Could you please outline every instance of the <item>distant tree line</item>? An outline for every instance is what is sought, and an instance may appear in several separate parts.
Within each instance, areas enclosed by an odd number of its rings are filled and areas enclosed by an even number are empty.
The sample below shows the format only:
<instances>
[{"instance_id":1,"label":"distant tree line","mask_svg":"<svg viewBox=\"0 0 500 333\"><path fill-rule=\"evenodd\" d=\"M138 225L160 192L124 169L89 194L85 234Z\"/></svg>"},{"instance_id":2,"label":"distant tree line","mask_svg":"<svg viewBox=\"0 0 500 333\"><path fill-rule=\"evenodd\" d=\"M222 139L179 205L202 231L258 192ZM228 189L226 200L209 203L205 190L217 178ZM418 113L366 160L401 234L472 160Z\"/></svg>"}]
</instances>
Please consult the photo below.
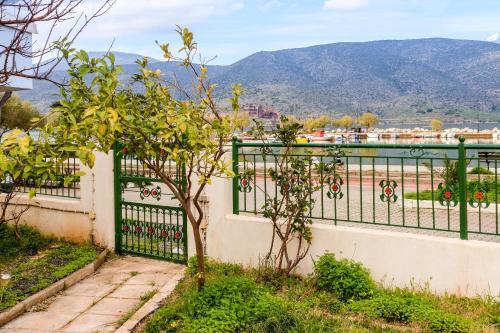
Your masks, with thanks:
<instances>
[{"instance_id":1,"label":"distant tree line","mask_svg":"<svg viewBox=\"0 0 500 333\"><path fill-rule=\"evenodd\" d=\"M307 133L316 129L323 129L329 125L337 128L341 128L348 129L355 125L363 126L369 129L375 126L379 123L379 119L377 115L367 112L356 118L354 118L348 115L345 115L337 119L332 119L331 117L323 115L323 116L312 118L308 118L301 121L297 120L297 122L301 122L304 126L304 129Z\"/></svg>"}]
</instances>

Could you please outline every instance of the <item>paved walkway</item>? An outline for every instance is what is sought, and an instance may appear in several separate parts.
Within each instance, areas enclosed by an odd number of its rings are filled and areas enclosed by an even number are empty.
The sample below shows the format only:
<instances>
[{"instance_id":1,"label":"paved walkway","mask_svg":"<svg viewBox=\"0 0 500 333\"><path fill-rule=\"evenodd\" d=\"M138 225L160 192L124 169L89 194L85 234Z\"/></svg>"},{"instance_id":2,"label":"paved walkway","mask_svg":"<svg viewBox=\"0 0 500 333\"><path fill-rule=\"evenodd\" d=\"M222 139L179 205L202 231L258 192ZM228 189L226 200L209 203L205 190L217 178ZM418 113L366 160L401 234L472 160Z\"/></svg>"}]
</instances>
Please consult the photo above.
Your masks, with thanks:
<instances>
[{"instance_id":1,"label":"paved walkway","mask_svg":"<svg viewBox=\"0 0 500 333\"><path fill-rule=\"evenodd\" d=\"M141 296L154 293L173 280L177 281L183 276L184 266L157 260L126 256L108 261L93 275L85 279L56 296L0 328L0 333L94 333L115 332L119 325L123 323L125 318L130 316L141 304Z\"/></svg>"}]
</instances>

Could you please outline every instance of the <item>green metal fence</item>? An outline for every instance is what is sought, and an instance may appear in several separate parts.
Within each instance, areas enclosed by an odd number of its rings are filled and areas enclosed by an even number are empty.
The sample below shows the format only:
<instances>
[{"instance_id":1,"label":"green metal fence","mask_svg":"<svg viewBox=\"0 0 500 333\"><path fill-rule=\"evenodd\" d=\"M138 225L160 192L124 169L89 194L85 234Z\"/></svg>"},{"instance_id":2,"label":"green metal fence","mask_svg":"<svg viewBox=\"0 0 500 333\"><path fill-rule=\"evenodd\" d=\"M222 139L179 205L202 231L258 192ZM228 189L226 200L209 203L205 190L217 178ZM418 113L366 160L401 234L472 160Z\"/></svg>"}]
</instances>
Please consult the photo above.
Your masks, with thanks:
<instances>
[{"instance_id":1,"label":"green metal fence","mask_svg":"<svg viewBox=\"0 0 500 333\"><path fill-rule=\"evenodd\" d=\"M315 183L320 189L308 198L315 204L308 213L313 220L345 225L355 224L380 228L392 227L403 230L442 235L459 234L461 239L476 238L487 240L500 241L498 214L499 195L498 176L498 162L500 145L490 144L466 144L461 137L459 144L345 144L315 143L294 145L291 156L295 158L308 158L311 186ZM280 143L242 142L233 139L232 153L233 170L238 177L233 178L233 212L260 215L267 199L281 197L281 188L270 178L269 171L276 168L283 155L283 147ZM335 177L324 178L318 166L327 163L334 166Z\"/></svg>"},{"instance_id":2,"label":"green metal fence","mask_svg":"<svg viewBox=\"0 0 500 333\"><path fill-rule=\"evenodd\" d=\"M80 171L80 162L78 158L74 156L71 156L60 161L59 167L56 173L56 180L45 180L36 190L37 195L53 196L71 198L80 198L80 182L78 177L73 181L67 184L64 184L65 177L69 176L73 176ZM20 184L18 188L20 192L28 193L34 186L34 181L30 179L25 179L22 184ZM10 177L6 176L1 179L2 183L8 186Z\"/></svg>"},{"instance_id":3,"label":"green metal fence","mask_svg":"<svg viewBox=\"0 0 500 333\"><path fill-rule=\"evenodd\" d=\"M148 169L141 161L136 158L132 152L128 152L126 148L116 145L114 152L115 204L115 244L117 251L121 252L162 259L183 263L187 262L187 221L185 213L173 195L152 170ZM166 172L171 172L180 183L184 183L185 169L167 160L164 167Z\"/></svg>"}]
</instances>

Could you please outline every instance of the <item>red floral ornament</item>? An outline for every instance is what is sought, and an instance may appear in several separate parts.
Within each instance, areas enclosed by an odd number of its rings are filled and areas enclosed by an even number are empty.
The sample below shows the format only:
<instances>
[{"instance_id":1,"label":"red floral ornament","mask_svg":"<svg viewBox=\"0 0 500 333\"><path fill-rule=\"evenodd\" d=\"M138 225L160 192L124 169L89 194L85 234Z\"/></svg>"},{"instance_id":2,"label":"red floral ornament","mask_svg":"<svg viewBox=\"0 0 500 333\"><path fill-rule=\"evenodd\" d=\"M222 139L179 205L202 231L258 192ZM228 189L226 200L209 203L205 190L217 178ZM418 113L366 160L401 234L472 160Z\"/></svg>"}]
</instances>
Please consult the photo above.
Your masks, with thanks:
<instances>
[{"instance_id":1,"label":"red floral ornament","mask_svg":"<svg viewBox=\"0 0 500 333\"><path fill-rule=\"evenodd\" d=\"M474 195L474 198L479 201L485 200L484 199L484 193L482 192L478 192L480 191L476 192Z\"/></svg>"},{"instance_id":2,"label":"red floral ornament","mask_svg":"<svg viewBox=\"0 0 500 333\"><path fill-rule=\"evenodd\" d=\"M176 239L180 239L182 236L182 232L180 231L176 231L174 235L174 236Z\"/></svg>"},{"instance_id":3,"label":"red floral ornament","mask_svg":"<svg viewBox=\"0 0 500 333\"><path fill-rule=\"evenodd\" d=\"M327 181L329 185L329 190L327 194L327 197L331 199L342 199L343 195L342 190L343 181L341 177L337 175L332 176L334 177L328 177Z\"/></svg>"},{"instance_id":4,"label":"red floral ornament","mask_svg":"<svg viewBox=\"0 0 500 333\"><path fill-rule=\"evenodd\" d=\"M250 180L247 175L241 175L239 179L239 191L242 192L246 193L251 192L252 188L250 185Z\"/></svg>"}]
</instances>

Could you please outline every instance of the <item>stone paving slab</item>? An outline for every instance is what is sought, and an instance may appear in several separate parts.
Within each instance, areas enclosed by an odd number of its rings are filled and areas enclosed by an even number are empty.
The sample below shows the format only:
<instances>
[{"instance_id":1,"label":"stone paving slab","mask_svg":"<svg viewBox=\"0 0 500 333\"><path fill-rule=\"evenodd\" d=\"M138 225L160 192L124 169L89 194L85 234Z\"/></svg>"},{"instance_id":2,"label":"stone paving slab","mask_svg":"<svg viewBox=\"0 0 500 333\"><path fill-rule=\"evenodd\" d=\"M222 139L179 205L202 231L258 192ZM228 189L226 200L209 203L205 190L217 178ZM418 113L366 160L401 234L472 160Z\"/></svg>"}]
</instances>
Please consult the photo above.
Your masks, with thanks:
<instances>
[{"instance_id":1,"label":"stone paving slab","mask_svg":"<svg viewBox=\"0 0 500 333\"><path fill-rule=\"evenodd\" d=\"M152 285L137 285L133 284L129 285L128 284L124 284L116 290L111 294L110 293L109 298L126 299L140 299L142 295L158 290Z\"/></svg>"},{"instance_id":2,"label":"stone paving slab","mask_svg":"<svg viewBox=\"0 0 500 333\"><path fill-rule=\"evenodd\" d=\"M180 273L184 271L184 266L162 261L137 257L123 256L106 262L97 272L49 300L41 306L35 308L0 328L0 333L100 333L115 332L118 327L118 322L141 302L140 297L149 292L161 290L164 286L177 283Z\"/></svg>"}]
</instances>

